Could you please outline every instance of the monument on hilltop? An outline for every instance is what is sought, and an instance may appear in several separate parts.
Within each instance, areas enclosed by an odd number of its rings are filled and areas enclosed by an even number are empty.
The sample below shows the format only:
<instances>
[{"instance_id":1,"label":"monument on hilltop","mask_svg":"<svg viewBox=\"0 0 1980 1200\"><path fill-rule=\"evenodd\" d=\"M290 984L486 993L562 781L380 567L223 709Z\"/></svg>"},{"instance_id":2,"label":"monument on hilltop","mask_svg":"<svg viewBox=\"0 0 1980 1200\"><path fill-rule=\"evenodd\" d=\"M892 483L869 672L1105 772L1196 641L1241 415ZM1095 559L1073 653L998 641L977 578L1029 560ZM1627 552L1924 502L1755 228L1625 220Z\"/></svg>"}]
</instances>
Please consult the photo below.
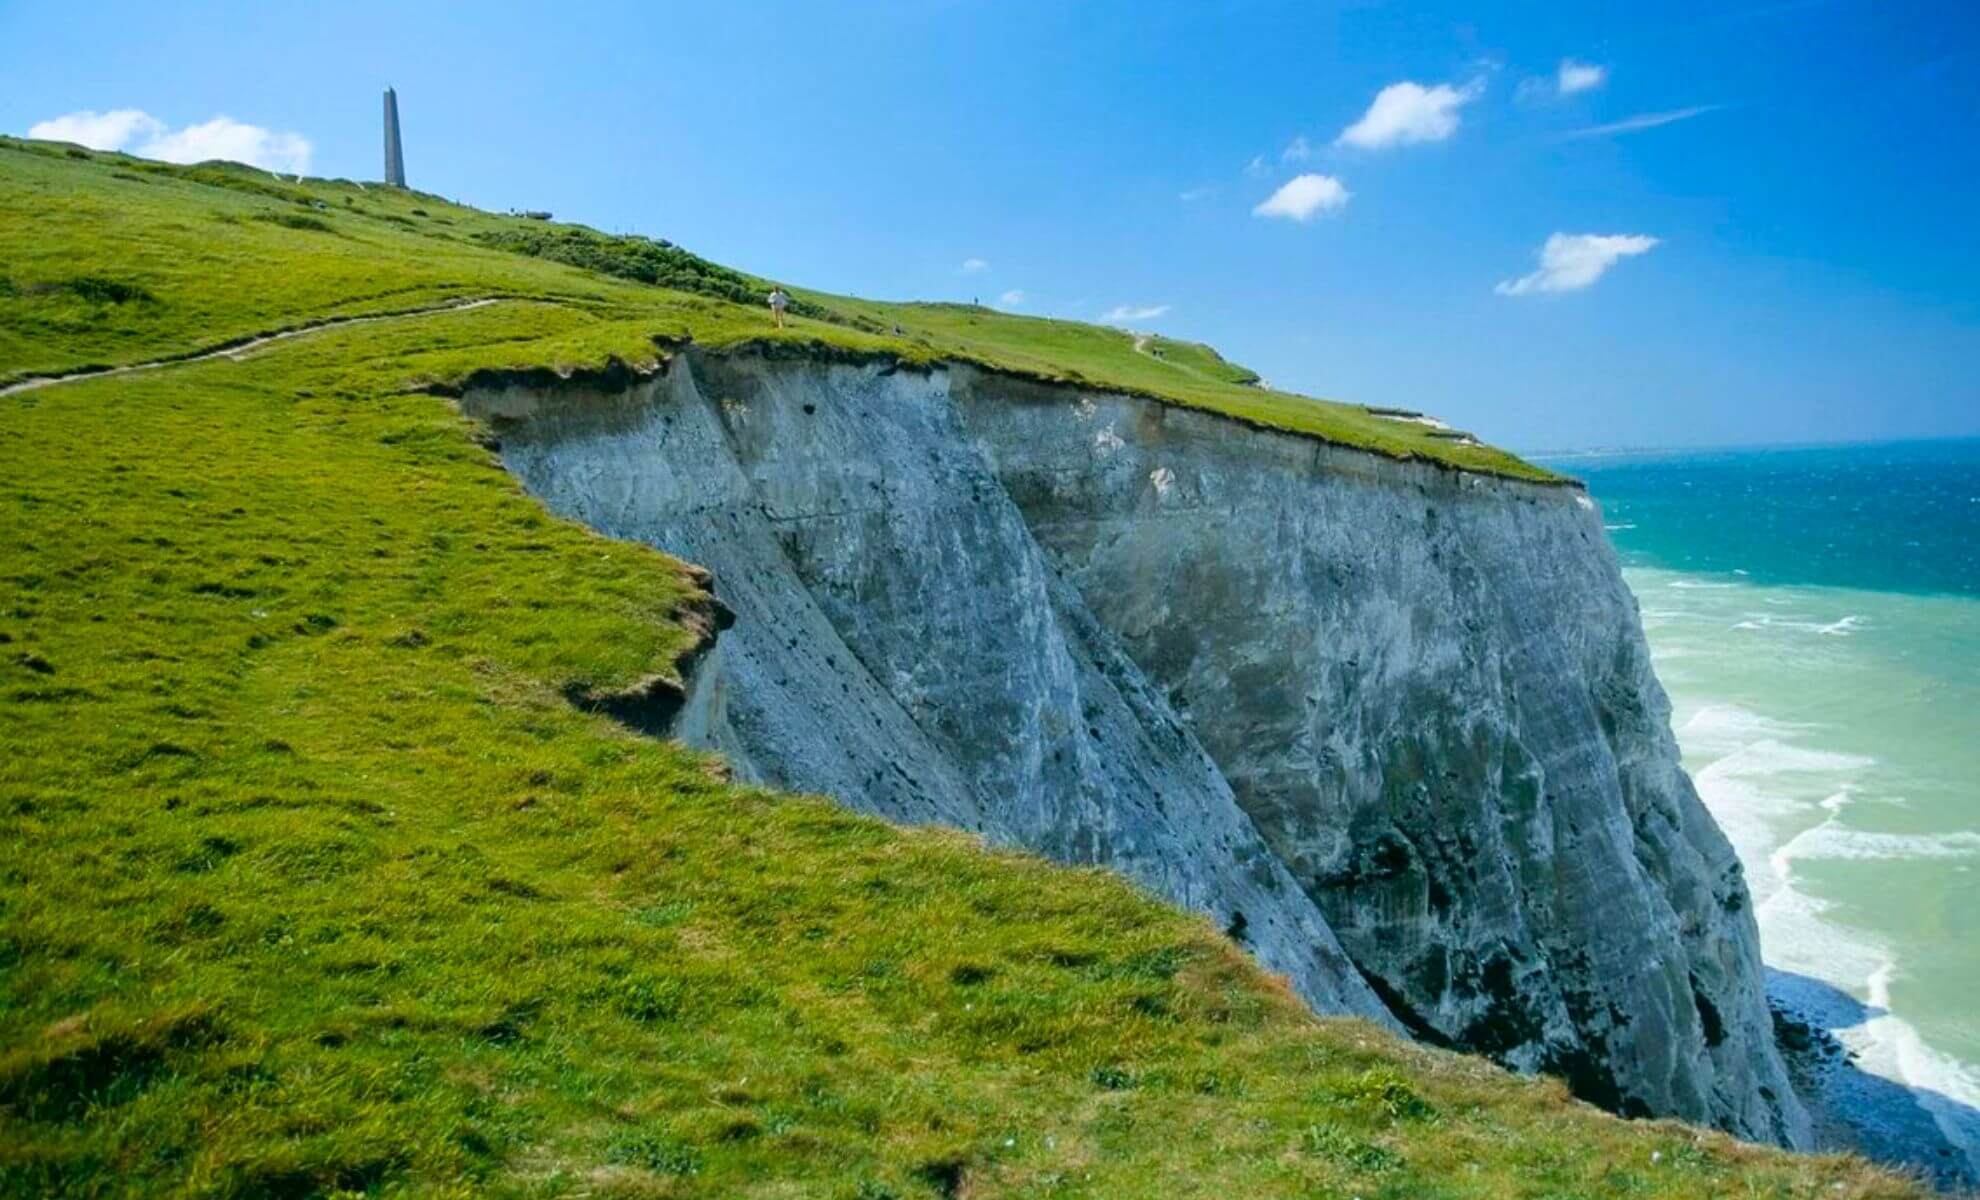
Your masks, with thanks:
<instances>
[{"instance_id":1,"label":"monument on hilltop","mask_svg":"<svg viewBox=\"0 0 1980 1200\"><path fill-rule=\"evenodd\" d=\"M383 102L384 124L384 181L388 186L406 187L396 93L389 85L384 92Z\"/></svg>"}]
</instances>

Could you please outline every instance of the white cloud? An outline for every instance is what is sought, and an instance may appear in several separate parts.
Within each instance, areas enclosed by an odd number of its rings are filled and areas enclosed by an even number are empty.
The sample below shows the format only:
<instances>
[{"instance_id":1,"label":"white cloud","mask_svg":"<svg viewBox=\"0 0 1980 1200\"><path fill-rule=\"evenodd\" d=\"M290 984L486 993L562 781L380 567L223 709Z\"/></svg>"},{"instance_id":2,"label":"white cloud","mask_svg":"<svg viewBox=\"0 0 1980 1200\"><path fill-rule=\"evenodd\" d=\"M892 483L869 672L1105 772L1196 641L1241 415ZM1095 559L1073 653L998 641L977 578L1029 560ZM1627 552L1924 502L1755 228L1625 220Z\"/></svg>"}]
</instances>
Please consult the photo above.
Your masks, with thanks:
<instances>
[{"instance_id":1,"label":"white cloud","mask_svg":"<svg viewBox=\"0 0 1980 1200\"><path fill-rule=\"evenodd\" d=\"M1122 324L1132 322L1158 319L1170 311L1172 306L1167 304L1158 305L1119 305L1103 314L1100 322L1107 324Z\"/></svg>"},{"instance_id":2,"label":"white cloud","mask_svg":"<svg viewBox=\"0 0 1980 1200\"><path fill-rule=\"evenodd\" d=\"M1194 203L1210 196L1215 193L1216 189L1213 185L1203 185L1188 189L1180 193L1178 199L1185 203Z\"/></svg>"},{"instance_id":3,"label":"white cloud","mask_svg":"<svg viewBox=\"0 0 1980 1200\"><path fill-rule=\"evenodd\" d=\"M1614 122L1573 131L1561 135L1563 140L1570 140L1633 132L1678 122L1719 110L1724 105L1702 105L1662 112L1642 114Z\"/></svg>"},{"instance_id":4,"label":"white cloud","mask_svg":"<svg viewBox=\"0 0 1980 1200\"><path fill-rule=\"evenodd\" d=\"M219 116L210 121L163 134L140 148L140 155L178 163L193 163L215 159L240 162L287 174L301 174L308 170L312 149L308 140L295 133L274 131L237 122L225 116Z\"/></svg>"},{"instance_id":5,"label":"white cloud","mask_svg":"<svg viewBox=\"0 0 1980 1200\"><path fill-rule=\"evenodd\" d=\"M1602 87L1607 81L1609 70L1608 66L1583 62L1570 57L1562 59L1553 75L1528 77L1521 81L1515 91L1515 101L1524 104L1540 104Z\"/></svg>"},{"instance_id":6,"label":"white cloud","mask_svg":"<svg viewBox=\"0 0 1980 1200\"><path fill-rule=\"evenodd\" d=\"M75 143L94 150L109 151L120 150L140 137L153 138L165 132L165 126L141 110L120 109L100 114L89 110L75 112L33 125L28 131L28 138Z\"/></svg>"},{"instance_id":7,"label":"white cloud","mask_svg":"<svg viewBox=\"0 0 1980 1200\"><path fill-rule=\"evenodd\" d=\"M1270 165L1262 155L1257 155L1252 158L1245 168L1245 174L1254 177L1262 177L1270 174L1272 169Z\"/></svg>"},{"instance_id":8,"label":"white cloud","mask_svg":"<svg viewBox=\"0 0 1980 1200\"><path fill-rule=\"evenodd\" d=\"M1346 205L1351 195L1338 179L1326 175L1309 173L1295 176L1252 210L1255 216L1286 218L1304 223L1319 214L1338 210Z\"/></svg>"},{"instance_id":9,"label":"white cloud","mask_svg":"<svg viewBox=\"0 0 1980 1200\"><path fill-rule=\"evenodd\" d=\"M1524 277L1499 283L1494 290L1501 295L1514 296L1536 293L1556 293L1583 289L1595 284L1619 259L1643 254L1659 244L1660 239L1646 235L1603 235L1554 233L1541 248L1539 269Z\"/></svg>"},{"instance_id":10,"label":"white cloud","mask_svg":"<svg viewBox=\"0 0 1980 1200\"><path fill-rule=\"evenodd\" d=\"M981 258L972 257L966 259L961 263L960 270L966 273L976 273L988 270L990 265L987 261Z\"/></svg>"},{"instance_id":11,"label":"white cloud","mask_svg":"<svg viewBox=\"0 0 1980 1200\"><path fill-rule=\"evenodd\" d=\"M1406 81L1383 87L1361 119L1344 129L1337 139L1338 143L1370 149L1447 139L1460 124L1459 109L1481 96L1485 82L1480 78L1460 88L1445 83L1427 87Z\"/></svg>"},{"instance_id":12,"label":"white cloud","mask_svg":"<svg viewBox=\"0 0 1980 1200\"><path fill-rule=\"evenodd\" d=\"M1281 162L1303 161L1311 157L1313 150L1307 139L1303 135L1294 137L1281 153Z\"/></svg>"},{"instance_id":13,"label":"white cloud","mask_svg":"<svg viewBox=\"0 0 1980 1200\"><path fill-rule=\"evenodd\" d=\"M1012 289L1002 292L998 298L998 302L1002 307L1011 308L1019 307L1025 302L1026 296L1024 291L1020 289Z\"/></svg>"},{"instance_id":14,"label":"white cloud","mask_svg":"<svg viewBox=\"0 0 1980 1200\"><path fill-rule=\"evenodd\" d=\"M142 110L122 109L100 114L90 111L75 112L31 126L28 137L76 142L94 149L124 151L138 156L178 163L193 163L215 159L235 161L282 173L299 174L308 172L313 148L307 139L296 133L275 131L234 121L222 114L205 123L174 130Z\"/></svg>"},{"instance_id":15,"label":"white cloud","mask_svg":"<svg viewBox=\"0 0 1980 1200\"><path fill-rule=\"evenodd\" d=\"M1605 66L1580 62L1568 57L1559 64L1557 75L1557 90L1563 95L1569 95L1600 87L1606 80L1608 71Z\"/></svg>"}]
</instances>

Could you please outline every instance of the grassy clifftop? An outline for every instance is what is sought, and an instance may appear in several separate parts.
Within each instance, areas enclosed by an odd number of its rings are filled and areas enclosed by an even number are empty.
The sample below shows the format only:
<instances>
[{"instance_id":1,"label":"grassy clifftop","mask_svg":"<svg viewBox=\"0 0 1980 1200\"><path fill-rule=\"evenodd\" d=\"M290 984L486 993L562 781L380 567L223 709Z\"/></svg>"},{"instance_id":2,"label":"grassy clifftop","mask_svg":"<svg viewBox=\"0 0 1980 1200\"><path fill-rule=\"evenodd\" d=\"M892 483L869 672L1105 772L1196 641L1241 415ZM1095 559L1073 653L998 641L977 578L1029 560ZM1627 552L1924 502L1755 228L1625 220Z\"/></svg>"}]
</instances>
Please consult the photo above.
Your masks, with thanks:
<instances>
[{"instance_id":1,"label":"grassy clifftop","mask_svg":"<svg viewBox=\"0 0 1980 1200\"><path fill-rule=\"evenodd\" d=\"M818 801L732 786L707 759L572 707L572 688L619 686L665 667L694 640L695 575L657 551L606 541L545 515L423 383L478 369L651 356L653 336L770 337L754 311L475 244L474 216L421 197L315 183L328 212L254 190L250 174L156 168L0 144L0 375L171 356L257 330L476 295L515 297L497 305L329 329L246 355L0 396L0 1194L833 1196L1898 1197L1918 1190L1851 1159L1786 1156L1669 1123L1624 1123L1478 1061L1410 1046L1357 1022L1313 1019L1216 932L1106 875L988 851L959 834L891 828ZM893 344L858 326L818 320L800 334L849 346Z\"/></svg>"},{"instance_id":2,"label":"grassy clifftop","mask_svg":"<svg viewBox=\"0 0 1980 1200\"><path fill-rule=\"evenodd\" d=\"M1114 328L1000 313L979 307L865 301L794 288L798 317L787 331L776 331L761 300L770 285L668 245L461 207L432 196L340 181L285 181L252 169L215 164L184 168L0 138L0 212L35 215L39 237L6 240L6 282L0 282L0 379L177 355L326 316L359 314L472 295L524 296L569 310L523 357L576 366L615 353L639 362L656 357L652 337L691 337L710 346L778 339L931 361L963 360L1038 376L1127 390L1393 456L1421 458L1468 470L1539 480L1556 477L1491 446L1364 408L1267 390L1206 347L1165 339L1146 341Z\"/></svg>"}]
</instances>

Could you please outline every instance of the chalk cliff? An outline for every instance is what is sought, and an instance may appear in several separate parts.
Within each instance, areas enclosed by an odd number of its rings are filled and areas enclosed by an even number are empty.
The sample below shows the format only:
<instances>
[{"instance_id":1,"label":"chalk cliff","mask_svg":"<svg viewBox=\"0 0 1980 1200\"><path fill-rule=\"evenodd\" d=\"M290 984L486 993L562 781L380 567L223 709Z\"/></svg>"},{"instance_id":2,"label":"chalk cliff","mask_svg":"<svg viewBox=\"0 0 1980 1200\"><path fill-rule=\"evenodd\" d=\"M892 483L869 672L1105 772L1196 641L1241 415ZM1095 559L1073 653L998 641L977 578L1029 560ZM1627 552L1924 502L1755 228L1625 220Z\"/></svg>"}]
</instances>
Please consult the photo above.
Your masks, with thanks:
<instances>
[{"instance_id":1,"label":"chalk cliff","mask_svg":"<svg viewBox=\"0 0 1980 1200\"><path fill-rule=\"evenodd\" d=\"M1755 923L1737 860L1684 777L1634 608L1593 506L1578 489L1501 480L1349 450L1146 399L1033 382L960 365L931 369L685 352L656 377L588 385L491 379L469 387L461 404L496 427L505 464L552 508L611 536L647 542L709 568L735 622L698 663L672 730L725 753L737 773L904 821L956 825L1069 862L1103 864L1216 919L1320 1010L1360 1014L1519 1068L1560 1073L1582 1096L1622 1113L1686 1116L1759 1140L1806 1146L1810 1123L1787 1080L1764 1001Z\"/></svg>"}]
</instances>

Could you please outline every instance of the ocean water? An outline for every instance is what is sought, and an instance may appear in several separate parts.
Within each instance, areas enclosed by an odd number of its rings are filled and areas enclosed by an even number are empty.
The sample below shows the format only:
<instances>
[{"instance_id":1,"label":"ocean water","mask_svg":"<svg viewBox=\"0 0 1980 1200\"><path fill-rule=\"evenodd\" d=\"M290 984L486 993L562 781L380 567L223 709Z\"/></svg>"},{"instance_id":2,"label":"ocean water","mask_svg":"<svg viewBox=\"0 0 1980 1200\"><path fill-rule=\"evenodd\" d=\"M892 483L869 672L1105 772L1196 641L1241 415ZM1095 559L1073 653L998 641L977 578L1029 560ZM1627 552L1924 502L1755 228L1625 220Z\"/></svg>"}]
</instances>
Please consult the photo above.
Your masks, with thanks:
<instances>
[{"instance_id":1,"label":"ocean water","mask_svg":"<svg viewBox=\"0 0 1980 1200\"><path fill-rule=\"evenodd\" d=\"M1674 703L1673 727L1701 796L1736 846L1753 891L1772 996L1828 1024L1868 1072L1905 1086L1944 1136L1980 1171L1980 439L1866 446L1556 458L1550 464L1584 479L1598 502L1638 602L1658 673Z\"/></svg>"}]
</instances>

